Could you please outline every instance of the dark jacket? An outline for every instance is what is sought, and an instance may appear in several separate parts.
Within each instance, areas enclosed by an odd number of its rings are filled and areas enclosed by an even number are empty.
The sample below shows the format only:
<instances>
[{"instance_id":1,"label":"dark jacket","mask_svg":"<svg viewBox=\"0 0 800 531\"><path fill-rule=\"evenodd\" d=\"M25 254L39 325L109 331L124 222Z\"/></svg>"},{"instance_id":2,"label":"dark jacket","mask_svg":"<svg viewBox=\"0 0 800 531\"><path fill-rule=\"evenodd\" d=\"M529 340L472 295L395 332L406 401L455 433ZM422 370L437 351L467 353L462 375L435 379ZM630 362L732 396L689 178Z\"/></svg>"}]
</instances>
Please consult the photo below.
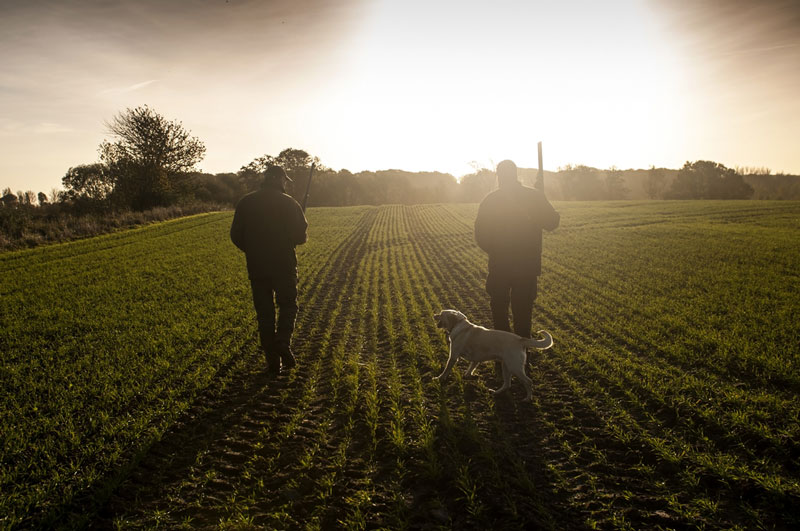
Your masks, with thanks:
<instances>
[{"instance_id":1,"label":"dark jacket","mask_svg":"<svg viewBox=\"0 0 800 531\"><path fill-rule=\"evenodd\" d=\"M560 217L541 191L528 187L516 182L504 186L488 194L480 204L475 224L475 236L478 246L488 254L490 270L497 269L510 273L541 275L542 230L553 230L559 225Z\"/></svg>"},{"instance_id":2,"label":"dark jacket","mask_svg":"<svg viewBox=\"0 0 800 531\"><path fill-rule=\"evenodd\" d=\"M289 268L296 268L295 246L306 242L307 221L299 204L290 196L274 188L265 187L260 190L246 195L238 202L230 232L231 241L246 254L248 272L250 279L268 276L272 273L285 271Z\"/></svg>"}]
</instances>

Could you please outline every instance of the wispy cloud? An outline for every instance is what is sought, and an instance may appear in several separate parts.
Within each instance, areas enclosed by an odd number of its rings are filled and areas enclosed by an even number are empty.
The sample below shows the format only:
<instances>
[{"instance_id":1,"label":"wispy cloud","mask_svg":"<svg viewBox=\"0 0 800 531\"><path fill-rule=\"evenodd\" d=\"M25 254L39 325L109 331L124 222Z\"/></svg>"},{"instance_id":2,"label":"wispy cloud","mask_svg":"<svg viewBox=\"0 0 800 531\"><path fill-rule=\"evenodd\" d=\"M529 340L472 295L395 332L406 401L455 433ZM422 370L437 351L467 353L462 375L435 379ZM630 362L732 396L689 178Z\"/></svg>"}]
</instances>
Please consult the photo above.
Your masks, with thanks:
<instances>
[{"instance_id":1,"label":"wispy cloud","mask_svg":"<svg viewBox=\"0 0 800 531\"><path fill-rule=\"evenodd\" d=\"M148 86L158 81L156 78L124 87L116 87L108 89L102 91L97 94L98 96L113 95L123 94L133 92L139 90Z\"/></svg>"},{"instance_id":2,"label":"wispy cloud","mask_svg":"<svg viewBox=\"0 0 800 531\"><path fill-rule=\"evenodd\" d=\"M45 122L34 125L30 130L35 134L50 134L71 132L75 129L56 123L52 122Z\"/></svg>"},{"instance_id":3,"label":"wispy cloud","mask_svg":"<svg viewBox=\"0 0 800 531\"><path fill-rule=\"evenodd\" d=\"M720 54L722 56L732 56L751 55L762 54L782 50L793 49L800 48L800 43L795 43L793 44L785 44L761 47L752 47Z\"/></svg>"},{"instance_id":4,"label":"wispy cloud","mask_svg":"<svg viewBox=\"0 0 800 531\"><path fill-rule=\"evenodd\" d=\"M11 119L0 119L0 136L41 135L73 132L75 129L56 122L48 122L28 123Z\"/></svg>"}]
</instances>

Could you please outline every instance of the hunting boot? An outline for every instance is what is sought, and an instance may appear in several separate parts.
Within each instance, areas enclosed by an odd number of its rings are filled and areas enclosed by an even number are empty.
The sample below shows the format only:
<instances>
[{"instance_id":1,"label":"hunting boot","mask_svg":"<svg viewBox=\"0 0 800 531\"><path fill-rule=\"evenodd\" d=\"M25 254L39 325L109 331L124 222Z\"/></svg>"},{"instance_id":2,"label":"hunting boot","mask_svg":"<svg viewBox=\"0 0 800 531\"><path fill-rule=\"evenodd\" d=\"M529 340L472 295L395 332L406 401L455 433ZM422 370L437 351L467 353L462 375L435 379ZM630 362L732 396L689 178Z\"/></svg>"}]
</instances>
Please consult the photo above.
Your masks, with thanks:
<instances>
[{"instance_id":1,"label":"hunting boot","mask_svg":"<svg viewBox=\"0 0 800 531\"><path fill-rule=\"evenodd\" d=\"M267 365L267 374L278 374L281 369L281 361L278 347L274 341L274 340L262 345L265 354Z\"/></svg>"},{"instance_id":2,"label":"hunting boot","mask_svg":"<svg viewBox=\"0 0 800 531\"><path fill-rule=\"evenodd\" d=\"M267 374L276 374L280 373L281 367L281 361L280 357L277 352L272 351L266 353L267 366Z\"/></svg>"},{"instance_id":3,"label":"hunting boot","mask_svg":"<svg viewBox=\"0 0 800 531\"><path fill-rule=\"evenodd\" d=\"M289 342L280 342L277 349L279 354L282 367L286 369L290 369L296 366L296 360L291 350Z\"/></svg>"}]
</instances>

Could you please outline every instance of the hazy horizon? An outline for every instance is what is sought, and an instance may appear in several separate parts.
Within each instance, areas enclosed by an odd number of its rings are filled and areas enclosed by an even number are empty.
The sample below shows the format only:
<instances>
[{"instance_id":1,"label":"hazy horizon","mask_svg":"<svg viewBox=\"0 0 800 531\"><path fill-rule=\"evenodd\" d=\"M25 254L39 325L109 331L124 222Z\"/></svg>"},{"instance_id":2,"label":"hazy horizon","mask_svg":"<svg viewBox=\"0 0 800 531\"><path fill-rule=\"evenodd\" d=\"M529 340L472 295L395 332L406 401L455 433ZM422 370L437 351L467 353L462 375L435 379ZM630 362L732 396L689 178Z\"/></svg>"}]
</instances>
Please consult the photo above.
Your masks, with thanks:
<instances>
[{"instance_id":1,"label":"hazy horizon","mask_svg":"<svg viewBox=\"0 0 800 531\"><path fill-rule=\"evenodd\" d=\"M98 144L108 135L103 124L123 109L147 104L165 117L182 121L208 148L199 169L211 173L235 171L258 156L291 147L307 150L333 169L439 171L459 176L471 171L470 162L487 166L509 157L522 167L536 167L536 141L544 141L546 170L573 163L602 168L681 167L686 160L710 159L730 167L763 167L800 175L800 154L795 146L800 134L800 31L800 4L786 0L693 2L678 0L543 3L407 2L353 0L199 1L116 3L101 2L11 1L0 8L0 183L14 190L48 191L57 187L69 167L96 161Z\"/></svg>"}]
</instances>

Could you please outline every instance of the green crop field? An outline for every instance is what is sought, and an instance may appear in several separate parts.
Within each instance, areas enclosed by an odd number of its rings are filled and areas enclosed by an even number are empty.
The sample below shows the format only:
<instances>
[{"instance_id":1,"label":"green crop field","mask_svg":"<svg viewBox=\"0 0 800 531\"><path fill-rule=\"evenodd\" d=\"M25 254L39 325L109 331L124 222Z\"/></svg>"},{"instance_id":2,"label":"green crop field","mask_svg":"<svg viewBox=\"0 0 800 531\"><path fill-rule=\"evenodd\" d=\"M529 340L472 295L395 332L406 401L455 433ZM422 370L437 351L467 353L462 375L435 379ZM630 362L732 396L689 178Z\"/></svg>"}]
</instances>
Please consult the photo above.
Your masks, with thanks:
<instances>
[{"instance_id":1,"label":"green crop field","mask_svg":"<svg viewBox=\"0 0 800 531\"><path fill-rule=\"evenodd\" d=\"M0 255L0 529L30 527L387 529L797 529L800 519L800 202L681 202L557 203L562 227L545 236L540 294L534 313L534 329L548 329L556 340L553 350L530 353L528 371L534 382L534 400L527 403L520 383L496 398L489 391L500 384L487 363L469 380L457 374L443 385L433 380L446 362L447 342L431 315L442 308L458 308L477 324L491 324L484 284L488 262L471 237L476 204L309 209L309 242L298 249L300 306L294 347L299 366L272 379L264 371L243 257L228 240L231 212L195 216L87 240Z\"/></svg>"}]
</instances>

